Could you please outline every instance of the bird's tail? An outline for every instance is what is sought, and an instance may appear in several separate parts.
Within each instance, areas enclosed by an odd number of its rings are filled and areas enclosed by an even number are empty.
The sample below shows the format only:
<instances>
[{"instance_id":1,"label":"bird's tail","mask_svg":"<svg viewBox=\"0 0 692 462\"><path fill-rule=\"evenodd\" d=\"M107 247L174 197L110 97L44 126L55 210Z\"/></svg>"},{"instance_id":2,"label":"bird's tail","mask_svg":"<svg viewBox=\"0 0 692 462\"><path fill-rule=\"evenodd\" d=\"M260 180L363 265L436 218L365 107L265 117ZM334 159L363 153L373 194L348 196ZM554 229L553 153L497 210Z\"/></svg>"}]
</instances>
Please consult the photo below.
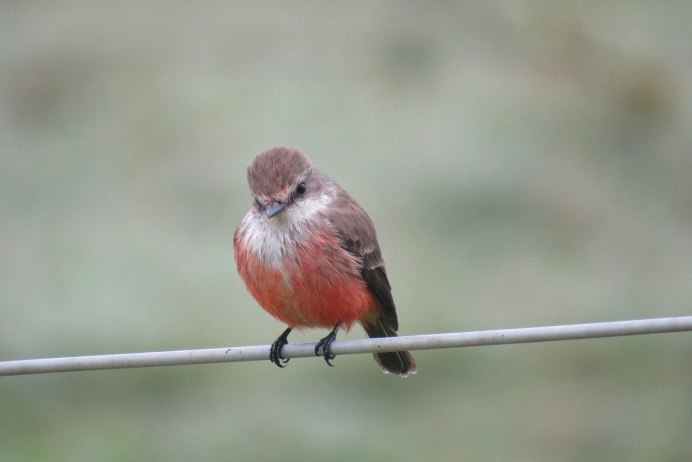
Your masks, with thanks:
<instances>
[{"instance_id":1,"label":"bird's tail","mask_svg":"<svg viewBox=\"0 0 692 462\"><path fill-rule=\"evenodd\" d=\"M414 359L408 351L401 351L397 352L374 353L373 355L375 360L381 367L385 373L391 373L405 377L416 372L416 364ZM378 318L375 324L362 324L368 336L372 338L397 337L396 331L390 326L383 324L382 319Z\"/></svg>"}]
</instances>

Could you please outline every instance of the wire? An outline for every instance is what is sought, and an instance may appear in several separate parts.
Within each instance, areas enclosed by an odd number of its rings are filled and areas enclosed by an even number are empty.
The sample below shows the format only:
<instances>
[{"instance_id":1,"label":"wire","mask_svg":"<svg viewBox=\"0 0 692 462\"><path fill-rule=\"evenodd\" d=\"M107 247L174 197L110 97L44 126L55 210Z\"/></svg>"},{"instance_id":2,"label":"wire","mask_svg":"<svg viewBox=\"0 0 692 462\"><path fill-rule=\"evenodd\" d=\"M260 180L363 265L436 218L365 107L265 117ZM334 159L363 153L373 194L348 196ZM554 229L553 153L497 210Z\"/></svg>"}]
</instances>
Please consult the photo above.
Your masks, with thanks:
<instances>
[{"instance_id":1,"label":"wire","mask_svg":"<svg viewBox=\"0 0 692 462\"><path fill-rule=\"evenodd\" d=\"M551 326L409 336L335 341L330 349L336 355L394 351L449 348L594 338L661 333L692 331L692 316ZM84 356L4 361L0 363L0 376L76 371L197 364L262 360L268 360L270 345L222 348ZM286 358L314 357L314 343L286 344L281 353Z\"/></svg>"}]
</instances>

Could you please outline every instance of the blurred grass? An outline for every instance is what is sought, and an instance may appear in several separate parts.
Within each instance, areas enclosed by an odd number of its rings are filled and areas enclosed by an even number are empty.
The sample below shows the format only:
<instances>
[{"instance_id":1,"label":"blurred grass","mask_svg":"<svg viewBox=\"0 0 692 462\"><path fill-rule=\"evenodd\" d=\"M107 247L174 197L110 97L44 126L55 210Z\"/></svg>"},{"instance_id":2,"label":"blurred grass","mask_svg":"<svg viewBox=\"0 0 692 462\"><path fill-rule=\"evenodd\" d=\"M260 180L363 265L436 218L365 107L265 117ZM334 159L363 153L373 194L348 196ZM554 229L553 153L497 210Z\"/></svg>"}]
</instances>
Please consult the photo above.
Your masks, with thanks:
<instances>
[{"instance_id":1,"label":"blurred grass","mask_svg":"<svg viewBox=\"0 0 692 462\"><path fill-rule=\"evenodd\" d=\"M692 67L689 54L691 7L685 3L649 4L636 2L431 4L412 2L188 3L146 2L71 4L33 2L0 5L0 290L2 359L269 343L284 327L257 308L234 272L231 233L250 203L243 170L255 153L277 144L297 145L356 196L376 222L405 334L690 314L692 295ZM461 460L690 460L692 423L692 342L688 333L657 336L416 353L420 374L405 381L382 376L369 356L340 357L332 370L317 361L296 360L284 371L259 363L4 378L0 383L0 459L5 460ZM316 340L323 332L297 333L292 341Z\"/></svg>"}]
</instances>

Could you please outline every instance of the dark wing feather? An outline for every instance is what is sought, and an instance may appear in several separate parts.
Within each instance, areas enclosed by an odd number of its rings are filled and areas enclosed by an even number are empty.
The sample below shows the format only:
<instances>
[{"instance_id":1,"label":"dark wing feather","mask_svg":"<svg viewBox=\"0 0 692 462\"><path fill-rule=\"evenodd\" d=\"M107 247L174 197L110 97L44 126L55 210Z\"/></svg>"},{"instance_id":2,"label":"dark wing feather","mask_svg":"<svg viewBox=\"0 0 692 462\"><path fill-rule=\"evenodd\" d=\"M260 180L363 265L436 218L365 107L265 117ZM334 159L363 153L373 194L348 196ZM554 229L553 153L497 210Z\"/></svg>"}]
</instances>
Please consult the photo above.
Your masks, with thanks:
<instances>
[{"instance_id":1,"label":"dark wing feather","mask_svg":"<svg viewBox=\"0 0 692 462\"><path fill-rule=\"evenodd\" d=\"M363 260L362 275L368 286L380 302L383 308L383 314L385 324L397 331L398 329L398 322L390 284L387 277L383 261L379 247L363 256Z\"/></svg>"},{"instance_id":2,"label":"dark wing feather","mask_svg":"<svg viewBox=\"0 0 692 462\"><path fill-rule=\"evenodd\" d=\"M398 330L398 322L390 284L387 277L384 263L378 243L374 226L368 215L345 191L341 190L340 199L330 212L330 217L332 224L341 240L341 244L344 249L362 261L361 274L369 289L375 296L382 306L382 320L389 327Z\"/></svg>"}]
</instances>

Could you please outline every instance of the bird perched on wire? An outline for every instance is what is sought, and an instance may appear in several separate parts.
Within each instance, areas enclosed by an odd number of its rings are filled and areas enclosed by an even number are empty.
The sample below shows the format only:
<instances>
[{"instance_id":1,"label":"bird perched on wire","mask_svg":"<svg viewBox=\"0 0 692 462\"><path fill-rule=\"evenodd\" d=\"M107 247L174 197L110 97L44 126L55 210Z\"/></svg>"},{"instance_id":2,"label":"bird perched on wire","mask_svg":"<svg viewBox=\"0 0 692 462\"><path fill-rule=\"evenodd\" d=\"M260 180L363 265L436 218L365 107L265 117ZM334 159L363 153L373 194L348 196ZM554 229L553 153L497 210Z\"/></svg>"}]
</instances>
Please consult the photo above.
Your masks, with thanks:
<instances>
[{"instance_id":1,"label":"bird perched on wire","mask_svg":"<svg viewBox=\"0 0 692 462\"><path fill-rule=\"evenodd\" d=\"M311 161L300 150L284 147L275 147L257 155L247 169L247 179L255 202L234 233L234 253L238 271L252 296L270 314L289 326L271 346L270 360L281 368L288 360L282 356L282 347L288 343L288 336L294 328L332 328L330 334L320 340L315 348L315 355L322 355L329 365L334 358L331 345L341 327L348 329L356 322L362 325L369 337L396 337L398 326L396 310L374 226L369 216L341 186L314 167ZM375 360L385 372L405 376L416 372L416 363L408 351L374 353Z\"/></svg>"}]
</instances>

